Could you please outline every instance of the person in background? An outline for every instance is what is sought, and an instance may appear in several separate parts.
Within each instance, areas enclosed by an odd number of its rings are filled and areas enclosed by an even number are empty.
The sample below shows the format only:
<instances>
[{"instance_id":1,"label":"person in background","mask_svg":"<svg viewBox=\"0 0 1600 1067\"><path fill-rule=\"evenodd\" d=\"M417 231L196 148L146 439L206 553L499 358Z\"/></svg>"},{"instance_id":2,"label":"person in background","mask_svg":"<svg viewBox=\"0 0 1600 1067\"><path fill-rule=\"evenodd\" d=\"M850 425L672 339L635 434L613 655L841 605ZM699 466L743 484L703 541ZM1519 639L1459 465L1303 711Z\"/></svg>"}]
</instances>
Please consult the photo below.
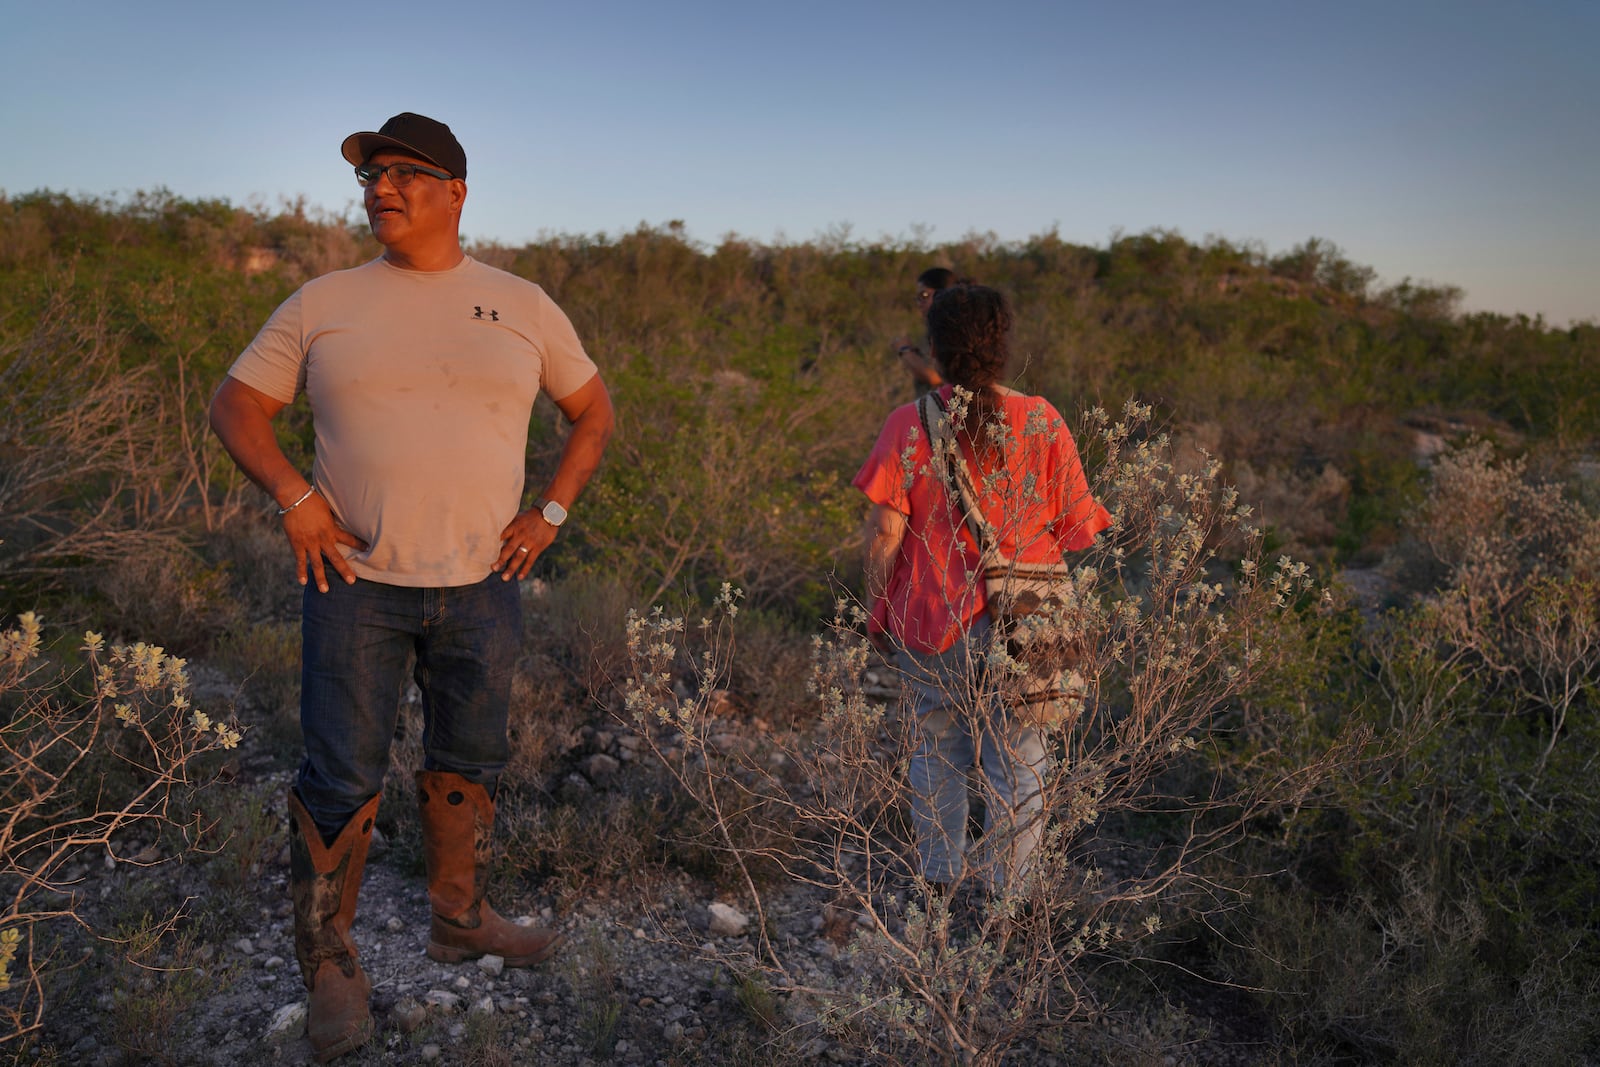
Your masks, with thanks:
<instances>
[{"instance_id":1,"label":"person in background","mask_svg":"<svg viewBox=\"0 0 1600 1067\"><path fill-rule=\"evenodd\" d=\"M944 383L933 361L908 337L899 337L894 342L897 355L912 377L916 392L919 397ZM925 318L934 296L938 292L958 284L972 284L970 279L961 278L952 270L942 267L934 267L923 271L916 280L916 303L920 314Z\"/></svg>"},{"instance_id":2,"label":"person in background","mask_svg":"<svg viewBox=\"0 0 1600 1067\"><path fill-rule=\"evenodd\" d=\"M1019 880L1040 837L1045 745L1038 729L1020 723L985 671L993 631L981 577L980 552L938 470L915 402L892 411L854 482L871 503L866 525L865 583L870 611L869 633L880 647L892 652L910 695L916 743L907 772L920 875L938 893L971 874L995 892ZM1025 395L1004 386L1012 310L1002 294L988 287L956 285L932 296L927 316L930 356L944 383L936 393L950 413L957 445L978 486L981 509L1005 556L1020 562L1060 562L1065 553L1087 548L1112 519L1092 497L1073 439L1058 411L1043 397ZM987 802L982 855L967 856L968 776L975 763L982 773Z\"/></svg>"},{"instance_id":3,"label":"person in background","mask_svg":"<svg viewBox=\"0 0 1600 1067\"><path fill-rule=\"evenodd\" d=\"M362 266L313 279L281 305L232 367L210 404L211 426L240 468L275 500L303 593L301 721L305 752L288 798L296 952L309 996L308 1036L321 1063L360 1047L371 1036L370 991L350 930L397 719L400 689L410 656L422 698L424 758L416 782L432 915L426 954L452 963L494 954L516 967L544 961L562 940L557 931L507 922L485 900L496 785L508 758L507 724L512 678L524 631L518 583L549 546L600 461L614 422L607 390L564 313L537 285L473 260L461 248L458 225L467 194L465 152L446 124L408 111L344 140L382 256ZM522 508L528 427L539 392L547 393L572 426L561 457L532 507ZM276 441L272 421L303 393L311 405L316 456L310 480L290 463Z\"/></svg>"}]
</instances>

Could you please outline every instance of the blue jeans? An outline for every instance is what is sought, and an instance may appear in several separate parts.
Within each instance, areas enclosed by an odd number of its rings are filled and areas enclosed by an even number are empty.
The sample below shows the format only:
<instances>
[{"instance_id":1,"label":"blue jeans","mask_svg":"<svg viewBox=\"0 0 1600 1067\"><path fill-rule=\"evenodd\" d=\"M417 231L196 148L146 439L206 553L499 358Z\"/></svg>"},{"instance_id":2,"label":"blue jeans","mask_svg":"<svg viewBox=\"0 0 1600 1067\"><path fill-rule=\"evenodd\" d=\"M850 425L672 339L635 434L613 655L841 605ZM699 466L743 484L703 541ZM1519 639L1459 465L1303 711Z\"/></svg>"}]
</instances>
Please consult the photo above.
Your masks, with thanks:
<instances>
[{"instance_id":1,"label":"blue jeans","mask_svg":"<svg viewBox=\"0 0 1600 1067\"><path fill-rule=\"evenodd\" d=\"M913 827L917 835L920 872L928 881L952 884L968 873L995 891L1017 883L1043 834L1042 797L1046 759L1042 736L1037 729L1018 725L992 686L986 684L984 663L992 627L988 619L980 616L967 635L944 653L929 655L900 650L896 661L909 687L913 704L917 745L908 767ZM969 811L968 778L975 764L981 769L986 812L983 839L969 855L966 838Z\"/></svg>"},{"instance_id":2,"label":"blue jeans","mask_svg":"<svg viewBox=\"0 0 1600 1067\"><path fill-rule=\"evenodd\" d=\"M409 588L362 580L350 585L331 580L327 594L308 584L303 599L301 721L306 751L296 780L300 799L325 835L336 834L362 804L381 791L397 722L401 688L408 656L415 653L414 678L422 695L424 769L452 771L492 791L508 757L507 722L513 672L522 636L522 613L518 584L493 573L477 585L446 588Z\"/></svg>"}]
</instances>

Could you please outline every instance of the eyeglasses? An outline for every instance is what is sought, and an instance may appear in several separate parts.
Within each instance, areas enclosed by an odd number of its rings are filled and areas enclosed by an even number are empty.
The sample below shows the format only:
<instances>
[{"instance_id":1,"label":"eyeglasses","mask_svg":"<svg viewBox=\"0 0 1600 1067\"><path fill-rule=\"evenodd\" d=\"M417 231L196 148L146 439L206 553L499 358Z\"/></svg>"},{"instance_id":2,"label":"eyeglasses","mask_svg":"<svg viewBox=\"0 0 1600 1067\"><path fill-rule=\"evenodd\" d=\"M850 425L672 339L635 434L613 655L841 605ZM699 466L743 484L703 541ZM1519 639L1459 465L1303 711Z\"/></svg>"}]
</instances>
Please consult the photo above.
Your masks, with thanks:
<instances>
[{"instance_id":1,"label":"eyeglasses","mask_svg":"<svg viewBox=\"0 0 1600 1067\"><path fill-rule=\"evenodd\" d=\"M369 187L375 184L387 173L391 184L398 189L408 185L419 172L441 180L452 180L453 176L445 171L413 163L395 163L380 165L368 163L356 167L354 173L360 186Z\"/></svg>"}]
</instances>

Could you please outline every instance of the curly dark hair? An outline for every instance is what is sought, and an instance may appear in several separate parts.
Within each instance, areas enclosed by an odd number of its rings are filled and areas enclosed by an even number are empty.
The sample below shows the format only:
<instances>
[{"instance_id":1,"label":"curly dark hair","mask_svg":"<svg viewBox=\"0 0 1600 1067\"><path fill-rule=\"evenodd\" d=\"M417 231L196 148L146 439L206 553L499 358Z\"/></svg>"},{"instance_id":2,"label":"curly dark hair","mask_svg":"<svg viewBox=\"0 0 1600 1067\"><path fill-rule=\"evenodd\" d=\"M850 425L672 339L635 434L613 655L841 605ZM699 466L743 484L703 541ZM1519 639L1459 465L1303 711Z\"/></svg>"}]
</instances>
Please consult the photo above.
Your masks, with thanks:
<instances>
[{"instance_id":1,"label":"curly dark hair","mask_svg":"<svg viewBox=\"0 0 1600 1067\"><path fill-rule=\"evenodd\" d=\"M981 396L1003 379L1009 357L1009 337L1013 316L1008 301L998 290L979 285L959 285L936 292L928 311L926 321L931 352L948 381Z\"/></svg>"}]
</instances>

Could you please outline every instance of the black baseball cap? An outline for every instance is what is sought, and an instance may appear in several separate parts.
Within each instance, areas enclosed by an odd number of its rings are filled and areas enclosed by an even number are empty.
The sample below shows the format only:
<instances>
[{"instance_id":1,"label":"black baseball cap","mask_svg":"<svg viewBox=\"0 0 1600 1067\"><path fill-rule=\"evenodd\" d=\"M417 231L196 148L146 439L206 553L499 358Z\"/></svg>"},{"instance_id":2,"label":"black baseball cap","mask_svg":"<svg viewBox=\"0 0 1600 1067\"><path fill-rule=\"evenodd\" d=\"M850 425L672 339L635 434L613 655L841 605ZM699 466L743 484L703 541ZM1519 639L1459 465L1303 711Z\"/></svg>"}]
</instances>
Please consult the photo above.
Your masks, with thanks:
<instances>
[{"instance_id":1,"label":"black baseball cap","mask_svg":"<svg viewBox=\"0 0 1600 1067\"><path fill-rule=\"evenodd\" d=\"M352 134L341 143L341 155L354 166L361 166L377 151L386 147L398 149L434 164L449 172L455 178L465 179L467 172L465 152L447 125L419 114L405 112L388 119L377 132L365 131Z\"/></svg>"}]
</instances>

